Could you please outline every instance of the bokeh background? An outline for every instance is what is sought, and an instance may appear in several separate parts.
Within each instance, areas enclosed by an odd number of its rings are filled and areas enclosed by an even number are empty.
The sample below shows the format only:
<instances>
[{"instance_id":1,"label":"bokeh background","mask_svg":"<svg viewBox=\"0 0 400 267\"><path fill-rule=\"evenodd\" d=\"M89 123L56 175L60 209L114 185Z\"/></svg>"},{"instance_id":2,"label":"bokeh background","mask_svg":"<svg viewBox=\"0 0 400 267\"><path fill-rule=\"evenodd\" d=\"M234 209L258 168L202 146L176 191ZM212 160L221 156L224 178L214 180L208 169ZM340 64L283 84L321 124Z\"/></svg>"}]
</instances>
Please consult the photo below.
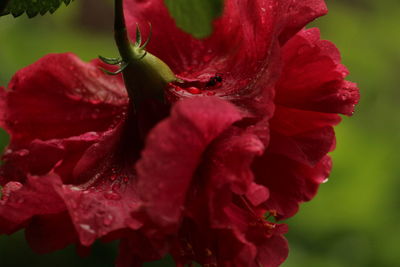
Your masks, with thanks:
<instances>
[{"instance_id":1,"label":"bokeh background","mask_svg":"<svg viewBox=\"0 0 400 267\"><path fill-rule=\"evenodd\" d=\"M334 159L334 168L328 183L322 185L318 195L312 202L303 204L298 215L287 221L291 229L287 237L291 246L290 255L282 267L391 267L400 266L400 171L398 150L400 143L400 33L400 0L331 0L326 2L330 9L329 15L319 19L312 24L321 28L323 38L331 40L340 48L344 62L351 71L350 80L358 82L361 89L362 99L353 118L345 118L342 124L336 128L338 144L336 151L332 155ZM48 53L72 51L85 60L94 59L97 55L112 56L116 55L112 37L112 10L111 1L82 0L73 2L69 8L62 8L55 14L28 20L25 16L17 19L7 16L0 19L0 85L6 85L16 71ZM59 267L80 266L112 266L118 244L95 244L91 256L83 259L77 256L73 247L47 255L37 255L31 252L24 239L23 231L11 236L0 236L0 267L23 266L55 266ZM4 131L0 131L0 150L6 145L8 138ZM174 266L167 260L145 266Z\"/></svg>"}]
</instances>

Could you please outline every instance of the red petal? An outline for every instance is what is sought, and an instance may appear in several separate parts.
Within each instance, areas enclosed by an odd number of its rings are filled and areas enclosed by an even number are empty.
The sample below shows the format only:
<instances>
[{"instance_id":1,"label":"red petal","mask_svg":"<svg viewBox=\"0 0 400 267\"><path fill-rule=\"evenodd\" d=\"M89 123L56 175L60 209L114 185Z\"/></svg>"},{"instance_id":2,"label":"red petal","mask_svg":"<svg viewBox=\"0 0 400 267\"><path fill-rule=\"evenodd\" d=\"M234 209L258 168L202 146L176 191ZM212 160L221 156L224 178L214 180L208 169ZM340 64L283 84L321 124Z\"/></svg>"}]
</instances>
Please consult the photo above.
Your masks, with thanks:
<instances>
[{"instance_id":1,"label":"red petal","mask_svg":"<svg viewBox=\"0 0 400 267\"><path fill-rule=\"evenodd\" d=\"M251 164L255 156L263 152L264 146L257 136L253 134L254 130L244 130L232 128L222 135L208 148L201 164L198 168L190 190L187 194L185 214L187 219L182 223L179 240L183 240L173 254L177 261L184 263L189 260L194 260L203 264L234 262L239 266L258 266L257 254L265 251L275 251L279 260L283 260L284 256L287 252L287 246L273 247L266 247L259 242L264 242L272 236L282 234L278 226L274 229L268 229L268 234L264 233L262 213L266 210L258 209L257 206L267 201L269 196L268 189L264 186L258 185L253 182L253 175L251 171ZM249 204L244 205L240 198L249 200ZM269 264L275 265L278 260L272 258ZM194 251L192 257L188 248L189 244ZM210 252L211 256L203 256L205 250ZM252 229L253 225L262 227L255 230ZM186 251L184 256L181 256L181 251ZM255 237L249 231L256 232Z\"/></svg>"},{"instance_id":2,"label":"red petal","mask_svg":"<svg viewBox=\"0 0 400 267\"><path fill-rule=\"evenodd\" d=\"M280 35L280 40L283 44L299 31L306 25L318 17L325 15L328 11L324 0L292 0L289 8L286 14L286 20L285 27L283 31Z\"/></svg>"},{"instance_id":3,"label":"red petal","mask_svg":"<svg viewBox=\"0 0 400 267\"><path fill-rule=\"evenodd\" d=\"M72 54L53 54L43 58L34 64L19 71L13 78L9 85L10 91L2 92L4 104L3 116L4 121L2 126L8 130L12 137L11 147L25 144L37 138L43 140L78 135L85 132L106 130L112 123L117 115L121 113L127 102L127 98L121 79L107 76L93 63L84 63Z\"/></svg>"},{"instance_id":4,"label":"red petal","mask_svg":"<svg viewBox=\"0 0 400 267\"><path fill-rule=\"evenodd\" d=\"M347 115L351 115L355 106L359 99L359 94L358 89L355 84L343 80L348 73L347 69L340 63L340 54L334 45L328 41L320 40L319 30L314 28L309 30L303 30L294 37L284 46L283 51L284 69L276 90L276 102L281 105L294 108L313 111L333 113L342 113Z\"/></svg>"},{"instance_id":5,"label":"red petal","mask_svg":"<svg viewBox=\"0 0 400 267\"><path fill-rule=\"evenodd\" d=\"M271 131L273 136L270 143L268 150L273 153L284 155L289 158L296 160L305 164L313 165L317 162L327 153L333 149L335 142L335 137L332 127L340 122L340 117L335 114L331 114L305 111L287 108L281 106L277 106L275 115L271 121Z\"/></svg>"},{"instance_id":6,"label":"red petal","mask_svg":"<svg viewBox=\"0 0 400 267\"><path fill-rule=\"evenodd\" d=\"M10 182L6 184L2 190L3 192L3 197L0 201L0 232L9 234L18 230L35 215L39 215L56 214L62 212L65 208L63 201L53 189L54 186L60 185L60 181L58 177L54 175L50 175L46 177L28 177L27 183L23 185L15 182Z\"/></svg>"},{"instance_id":7,"label":"red petal","mask_svg":"<svg viewBox=\"0 0 400 267\"><path fill-rule=\"evenodd\" d=\"M341 120L340 116L336 114L301 110L277 105L274 115L270 122L273 130L287 136L292 136L315 130L320 128L337 125Z\"/></svg>"},{"instance_id":8,"label":"red petal","mask_svg":"<svg viewBox=\"0 0 400 267\"><path fill-rule=\"evenodd\" d=\"M177 74L194 68L198 70L208 68L210 60L216 59L211 65L226 66L216 61L231 61L240 54L246 52L251 53L240 55L241 59L254 64L254 57L266 57L265 53L269 48L274 29L279 26L275 23L278 15L283 9L277 1L267 0L257 0L253 1L247 0L239 1L225 0L225 9L221 18L216 21L213 35L206 40L198 40L178 28L175 24L162 0L139 1L135 0L125 0L125 11L128 27L134 39L136 23L140 24L145 36L148 34L148 21L153 25L153 40L148 47L151 52L165 61ZM236 73L247 69L236 61L236 65L239 69ZM269 15L265 16L267 11Z\"/></svg>"},{"instance_id":9,"label":"red petal","mask_svg":"<svg viewBox=\"0 0 400 267\"><path fill-rule=\"evenodd\" d=\"M232 129L214 143L209 149L203 160L205 166L201 166L204 170L203 175L209 176L209 190L213 192L228 185L234 193L241 195L246 194L256 193L258 190L250 190L251 187L257 185L252 185L253 181L253 174L250 167L254 157L263 153L265 148L259 137L249 132L238 129Z\"/></svg>"},{"instance_id":10,"label":"red petal","mask_svg":"<svg viewBox=\"0 0 400 267\"><path fill-rule=\"evenodd\" d=\"M116 263L116 267L139 267L143 266L143 262L159 260L163 257L162 249L157 248L151 244L145 236L139 232L129 231L121 240L119 248L119 252L118 257Z\"/></svg>"},{"instance_id":11,"label":"red petal","mask_svg":"<svg viewBox=\"0 0 400 267\"><path fill-rule=\"evenodd\" d=\"M280 236L273 236L270 238L266 239L263 243L258 245L258 253L257 257L258 261L258 265L254 266L276 267L280 266L288 256L288 250L289 252L287 241L284 237Z\"/></svg>"},{"instance_id":12,"label":"red petal","mask_svg":"<svg viewBox=\"0 0 400 267\"><path fill-rule=\"evenodd\" d=\"M254 171L256 175L256 182L263 185L269 189L270 193L270 197L267 203L267 209L277 211L279 220L293 216L297 212L299 204L305 201L308 201L316 194L318 187L328 176L331 169L331 162L330 157L326 156L314 166L305 165L284 156L279 155L267 152L263 157L257 159L254 165Z\"/></svg>"},{"instance_id":13,"label":"red petal","mask_svg":"<svg viewBox=\"0 0 400 267\"><path fill-rule=\"evenodd\" d=\"M131 213L137 209L139 202L134 184L136 178L133 163L135 159L132 155L136 151L130 151L126 154L121 147L127 144L123 136L125 121L117 127L109 131L102 134L98 140L82 152L69 173L75 182L75 185L65 185L57 191L63 199L71 216L71 219L79 235L80 241L84 246L89 246L98 238L104 237L125 229L137 229L141 227L142 222L136 218L131 216ZM56 171L66 176L65 167L71 166L68 161L64 167L62 162Z\"/></svg>"},{"instance_id":14,"label":"red petal","mask_svg":"<svg viewBox=\"0 0 400 267\"><path fill-rule=\"evenodd\" d=\"M148 47L149 51L159 57L167 63L177 75L187 81L195 81L199 84L205 85L209 79L218 73L222 73L222 86L215 88L199 88L205 90L183 90L178 88L178 92L172 90L170 99L197 96L202 93L206 95L216 95L257 113L270 113L272 108L273 86L276 80L279 70L279 52L277 32L283 24L283 16L289 5L288 1L262 0L225 1L225 9L222 17L214 21L215 29L212 36L204 40L198 40L177 28L173 20L170 16L162 0L139 1L125 0L128 27L133 37L137 22L142 25L142 29L149 28L145 23L150 20L153 26L153 40Z\"/></svg>"},{"instance_id":15,"label":"red petal","mask_svg":"<svg viewBox=\"0 0 400 267\"><path fill-rule=\"evenodd\" d=\"M176 224L180 218L188 187L196 170L202 159L202 155L209 144L233 123L241 118L239 111L231 104L216 98L209 97L184 100L174 106L171 116L156 126L148 136L145 148L142 153L142 157L136 165L138 174L138 191L142 197L149 215L159 224L164 225Z\"/></svg>"},{"instance_id":16,"label":"red petal","mask_svg":"<svg viewBox=\"0 0 400 267\"><path fill-rule=\"evenodd\" d=\"M130 214L138 207L136 194L131 184L126 184L126 189L118 192L112 190L112 184L107 184L100 188L81 189L78 187L70 187L64 186L59 192L65 202L76 230L79 236L81 244L85 246L90 246L95 240L115 231L128 228L137 229L141 226L141 223L132 219Z\"/></svg>"},{"instance_id":17,"label":"red petal","mask_svg":"<svg viewBox=\"0 0 400 267\"><path fill-rule=\"evenodd\" d=\"M8 179L6 181L17 181L24 182L28 173L35 175L44 175L57 166L57 171L61 176L64 183L71 183L76 182L70 173L72 172L72 168L85 150L93 143L97 141L101 135L93 132L89 132L80 136L63 139L55 139L43 141L37 139L28 144L20 149L12 150L12 145L7 149L3 157L4 163L0 169L1 174Z\"/></svg>"},{"instance_id":18,"label":"red petal","mask_svg":"<svg viewBox=\"0 0 400 267\"><path fill-rule=\"evenodd\" d=\"M29 224L26 228L25 233L26 238L29 244L36 253L47 253L65 248L68 245L74 243L78 243L78 237L69 215L65 210L64 212L57 214L52 214L39 216L37 215L33 217Z\"/></svg>"},{"instance_id":19,"label":"red petal","mask_svg":"<svg viewBox=\"0 0 400 267\"><path fill-rule=\"evenodd\" d=\"M252 183L249 188L247 193L246 194L247 199L250 201L253 206L257 206L266 201L269 197L269 191L266 187Z\"/></svg>"},{"instance_id":20,"label":"red petal","mask_svg":"<svg viewBox=\"0 0 400 267\"><path fill-rule=\"evenodd\" d=\"M64 203L57 193L55 189L61 185L60 180L57 176L52 175L41 177L29 177L25 185L15 182L9 182L3 189L3 197L0 203L0 229L1 233L10 234L26 226L25 234L28 242L34 251L40 253L45 253L64 248L68 245L78 241L76 233L69 216L66 212Z\"/></svg>"}]
</instances>

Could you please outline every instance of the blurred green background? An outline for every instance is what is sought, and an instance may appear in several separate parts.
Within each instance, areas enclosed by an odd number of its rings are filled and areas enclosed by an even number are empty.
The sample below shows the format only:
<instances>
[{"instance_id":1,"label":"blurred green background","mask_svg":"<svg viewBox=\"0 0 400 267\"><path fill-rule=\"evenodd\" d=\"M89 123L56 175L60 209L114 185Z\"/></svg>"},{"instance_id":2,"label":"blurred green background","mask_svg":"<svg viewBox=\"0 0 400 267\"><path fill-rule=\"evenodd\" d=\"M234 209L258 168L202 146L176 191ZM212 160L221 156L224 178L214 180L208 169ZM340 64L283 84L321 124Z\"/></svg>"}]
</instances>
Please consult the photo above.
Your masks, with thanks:
<instances>
[{"instance_id":1,"label":"blurred green background","mask_svg":"<svg viewBox=\"0 0 400 267\"><path fill-rule=\"evenodd\" d=\"M321 28L323 38L331 40L341 49L343 61L351 71L350 80L358 82L361 89L362 99L353 118L345 118L342 124L336 128L338 144L336 151L332 155L334 159L334 168L328 183L321 186L319 193L312 202L303 204L298 215L286 222L291 226L288 237L291 249L289 258L282 267L391 267L400 266L400 193L400 172L398 150L400 143L400 91L397 87L400 83L400 0L332 0L327 2L330 9L330 14L312 24ZM86 60L94 59L99 54L106 56L116 55L112 37L112 9L106 1L92 0L82 0L73 2L70 7L61 9L51 16L38 17L29 21L25 16L17 19L6 17L0 18L0 85L5 85L17 70L35 61L47 53L71 51ZM11 236L0 236L0 267L21 266L97 266L112 266L116 251L116 244L96 244L90 257L82 259L77 256L73 247L47 255L36 255L29 249L21 232ZM1 149L7 141L6 133L0 132ZM146 266L174 266L169 262L163 262Z\"/></svg>"}]
</instances>

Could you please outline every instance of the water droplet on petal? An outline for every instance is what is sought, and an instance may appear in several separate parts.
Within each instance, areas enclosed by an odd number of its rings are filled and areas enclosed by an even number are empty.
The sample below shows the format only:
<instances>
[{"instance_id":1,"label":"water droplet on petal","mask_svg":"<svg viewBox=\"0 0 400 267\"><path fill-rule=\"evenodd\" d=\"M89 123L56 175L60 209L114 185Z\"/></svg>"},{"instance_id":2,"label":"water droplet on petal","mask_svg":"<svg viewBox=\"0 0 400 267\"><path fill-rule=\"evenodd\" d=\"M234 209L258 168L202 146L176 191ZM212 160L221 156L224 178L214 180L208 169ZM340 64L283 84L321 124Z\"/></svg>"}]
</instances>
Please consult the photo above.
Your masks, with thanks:
<instances>
[{"instance_id":1,"label":"water droplet on petal","mask_svg":"<svg viewBox=\"0 0 400 267\"><path fill-rule=\"evenodd\" d=\"M112 174L110 177L111 182L112 181L115 181L117 179L117 175L116 174Z\"/></svg>"},{"instance_id":2,"label":"water droplet on petal","mask_svg":"<svg viewBox=\"0 0 400 267\"><path fill-rule=\"evenodd\" d=\"M114 218L111 214L109 214L104 218L103 223L105 226L110 226Z\"/></svg>"},{"instance_id":3,"label":"water droplet on petal","mask_svg":"<svg viewBox=\"0 0 400 267\"><path fill-rule=\"evenodd\" d=\"M73 191L80 191L81 189L79 187L75 186L71 186L70 189Z\"/></svg>"},{"instance_id":4,"label":"water droplet on petal","mask_svg":"<svg viewBox=\"0 0 400 267\"><path fill-rule=\"evenodd\" d=\"M340 95L340 99L343 101L345 101L349 98L349 94L347 93L342 93L344 94Z\"/></svg>"},{"instance_id":5,"label":"water droplet on petal","mask_svg":"<svg viewBox=\"0 0 400 267\"><path fill-rule=\"evenodd\" d=\"M29 150L25 149L22 149L15 152L16 155L17 153L17 155L22 157L25 156L26 156L30 153Z\"/></svg>"},{"instance_id":6,"label":"water droplet on petal","mask_svg":"<svg viewBox=\"0 0 400 267\"><path fill-rule=\"evenodd\" d=\"M86 224L80 224L79 226L84 230L92 234L95 234L95 232L91 227L90 225Z\"/></svg>"},{"instance_id":7,"label":"water droplet on petal","mask_svg":"<svg viewBox=\"0 0 400 267\"><path fill-rule=\"evenodd\" d=\"M323 180L322 183L327 183L329 180L329 178L327 178Z\"/></svg>"},{"instance_id":8,"label":"water droplet on petal","mask_svg":"<svg viewBox=\"0 0 400 267\"><path fill-rule=\"evenodd\" d=\"M188 90L187 91L192 94L201 94L201 90L195 87L190 87L186 89Z\"/></svg>"}]
</instances>

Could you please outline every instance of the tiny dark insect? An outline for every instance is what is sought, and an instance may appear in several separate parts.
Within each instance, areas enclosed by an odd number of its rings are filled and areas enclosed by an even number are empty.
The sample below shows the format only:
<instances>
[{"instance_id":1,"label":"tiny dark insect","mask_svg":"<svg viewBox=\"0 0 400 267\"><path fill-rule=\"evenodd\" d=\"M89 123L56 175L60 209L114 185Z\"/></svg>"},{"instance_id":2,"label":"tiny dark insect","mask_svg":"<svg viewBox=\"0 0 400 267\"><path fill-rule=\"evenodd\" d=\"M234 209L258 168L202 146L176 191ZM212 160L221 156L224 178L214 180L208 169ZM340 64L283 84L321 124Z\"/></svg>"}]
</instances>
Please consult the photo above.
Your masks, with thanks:
<instances>
[{"instance_id":1,"label":"tiny dark insect","mask_svg":"<svg viewBox=\"0 0 400 267\"><path fill-rule=\"evenodd\" d=\"M206 85L207 87L211 87L217 85L217 84L222 82L223 81L222 74L218 73L215 76L211 77L210 78Z\"/></svg>"}]
</instances>

